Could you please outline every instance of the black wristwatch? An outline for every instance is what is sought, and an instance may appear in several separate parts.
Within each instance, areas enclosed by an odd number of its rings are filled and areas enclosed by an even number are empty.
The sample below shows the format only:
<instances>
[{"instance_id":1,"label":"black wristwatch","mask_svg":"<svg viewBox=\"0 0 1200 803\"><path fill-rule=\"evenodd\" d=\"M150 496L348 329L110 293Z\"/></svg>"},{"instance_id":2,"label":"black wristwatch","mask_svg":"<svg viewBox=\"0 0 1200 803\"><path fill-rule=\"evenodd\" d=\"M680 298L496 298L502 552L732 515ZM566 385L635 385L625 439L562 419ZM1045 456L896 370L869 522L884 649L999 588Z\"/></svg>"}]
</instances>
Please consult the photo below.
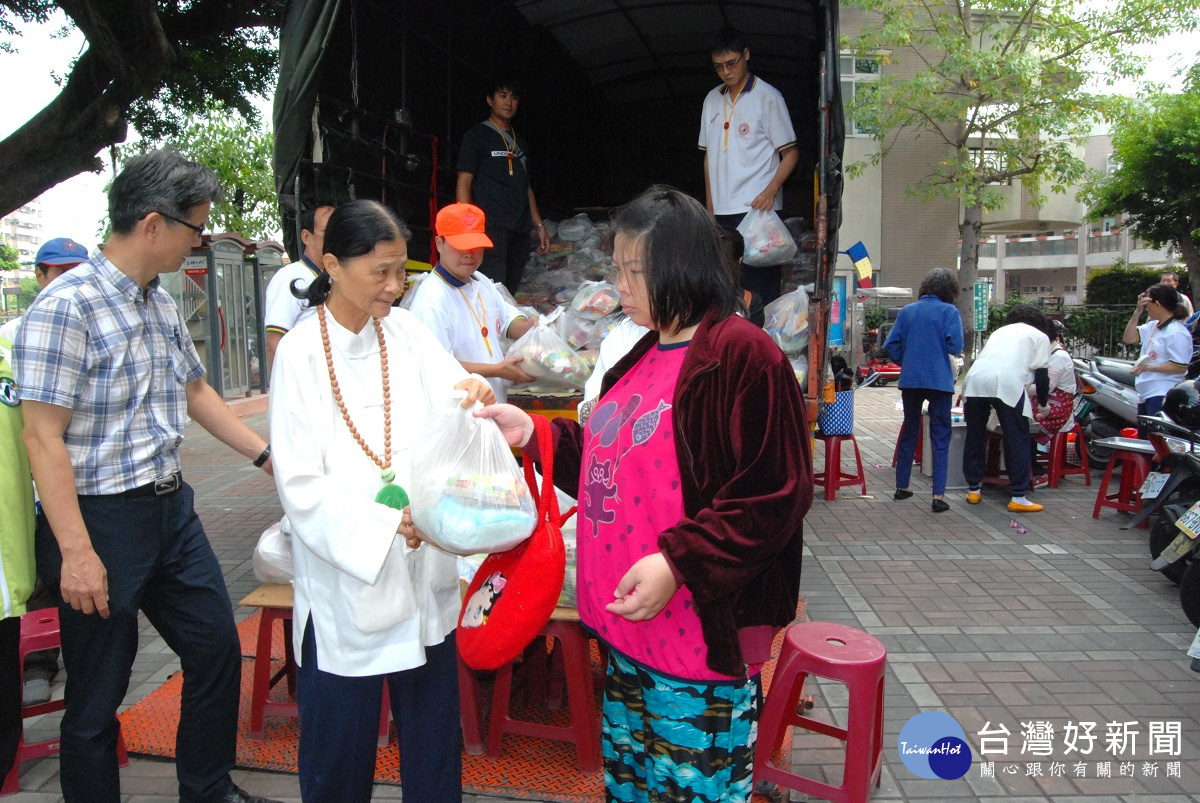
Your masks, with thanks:
<instances>
[{"instance_id":1,"label":"black wristwatch","mask_svg":"<svg viewBox=\"0 0 1200 803\"><path fill-rule=\"evenodd\" d=\"M271 448L269 443L255 460L254 458L253 464L255 467L260 468L265 464L270 457L271 453Z\"/></svg>"}]
</instances>

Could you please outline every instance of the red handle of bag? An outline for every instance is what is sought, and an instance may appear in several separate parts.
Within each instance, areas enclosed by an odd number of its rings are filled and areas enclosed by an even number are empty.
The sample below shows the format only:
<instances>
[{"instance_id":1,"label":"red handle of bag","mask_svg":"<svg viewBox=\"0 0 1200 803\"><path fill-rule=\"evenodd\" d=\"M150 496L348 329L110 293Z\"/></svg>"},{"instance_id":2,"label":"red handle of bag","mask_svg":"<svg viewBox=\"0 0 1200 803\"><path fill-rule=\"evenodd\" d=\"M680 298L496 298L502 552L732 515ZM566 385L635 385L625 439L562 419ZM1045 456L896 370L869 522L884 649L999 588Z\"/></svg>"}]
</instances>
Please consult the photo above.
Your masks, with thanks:
<instances>
[{"instance_id":1,"label":"red handle of bag","mask_svg":"<svg viewBox=\"0 0 1200 803\"><path fill-rule=\"evenodd\" d=\"M573 513L574 508L564 516L560 514L557 495L553 482L554 452L553 431L550 423L543 415L531 414L539 447L542 467L542 483L538 493L538 522L551 521L561 528L563 521ZM526 458L523 463L527 483L531 490L538 488L532 460Z\"/></svg>"}]
</instances>

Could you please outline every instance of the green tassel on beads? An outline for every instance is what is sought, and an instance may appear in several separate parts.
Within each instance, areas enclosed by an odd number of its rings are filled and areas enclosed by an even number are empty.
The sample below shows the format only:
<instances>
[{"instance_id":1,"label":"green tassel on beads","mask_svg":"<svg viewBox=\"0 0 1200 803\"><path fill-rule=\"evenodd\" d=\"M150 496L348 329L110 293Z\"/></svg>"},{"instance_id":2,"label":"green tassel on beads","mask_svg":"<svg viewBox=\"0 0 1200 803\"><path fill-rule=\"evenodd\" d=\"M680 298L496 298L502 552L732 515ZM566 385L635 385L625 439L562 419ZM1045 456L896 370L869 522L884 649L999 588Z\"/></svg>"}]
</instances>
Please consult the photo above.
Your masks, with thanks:
<instances>
[{"instance_id":1,"label":"green tassel on beads","mask_svg":"<svg viewBox=\"0 0 1200 803\"><path fill-rule=\"evenodd\" d=\"M409 496L401 486L393 484L388 484L380 489L375 498L375 502L380 503L395 509L401 510L410 504Z\"/></svg>"}]
</instances>

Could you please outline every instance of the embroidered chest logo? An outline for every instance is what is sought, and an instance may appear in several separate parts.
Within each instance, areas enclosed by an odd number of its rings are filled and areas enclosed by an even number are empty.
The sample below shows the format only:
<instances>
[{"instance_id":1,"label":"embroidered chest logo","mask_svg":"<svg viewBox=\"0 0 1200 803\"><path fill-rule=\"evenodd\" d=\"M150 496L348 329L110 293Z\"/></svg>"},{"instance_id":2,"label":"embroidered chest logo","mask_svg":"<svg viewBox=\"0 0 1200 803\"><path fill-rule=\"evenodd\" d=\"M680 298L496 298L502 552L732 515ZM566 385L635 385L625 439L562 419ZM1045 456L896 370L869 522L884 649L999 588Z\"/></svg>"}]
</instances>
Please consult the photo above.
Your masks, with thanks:
<instances>
[{"instance_id":1,"label":"embroidered chest logo","mask_svg":"<svg viewBox=\"0 0 1200 803\"><path fill-rule=\"evenodd\" d=\"M16 407L20 405L20 400L17 393L17 387L15 381L9 377L0 377L0 402L9 407Z\"/></svg>"},{"instance_id":2,"label":"embroidered chest logo","mask_svg":"<svg viewBox=\"0 0 1200 803\"><path fill-rule=\"evenodd\" d=\"M745 137L750 133L750 128L749 123L743 122L739 124L737 130L739 135Z\"/></svg>"}]
</instances>

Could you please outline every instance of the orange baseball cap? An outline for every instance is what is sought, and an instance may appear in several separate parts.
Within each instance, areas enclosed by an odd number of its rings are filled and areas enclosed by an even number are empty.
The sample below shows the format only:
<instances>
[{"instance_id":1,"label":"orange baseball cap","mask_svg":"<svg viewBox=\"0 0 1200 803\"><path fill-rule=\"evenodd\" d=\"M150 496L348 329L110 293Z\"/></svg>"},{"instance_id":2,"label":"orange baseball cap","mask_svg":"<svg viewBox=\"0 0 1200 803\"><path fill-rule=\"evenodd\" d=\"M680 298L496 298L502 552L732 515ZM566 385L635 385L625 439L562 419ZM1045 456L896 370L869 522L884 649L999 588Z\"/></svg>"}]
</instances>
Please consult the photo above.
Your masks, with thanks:
<instances>
[{"instance_id":1,"label":"orange baseball cap","mask_svg":"<svg viewBox=\"0 0 1200 803\"><path fill-rule=\"evenodd\" d=\"M481 209L471 204L455 203L442 208L437 214L435 225L436 234L445 238L452 247L461 250L492 247L493 243L485 232L485 214Z\"/></svg>"}]
</instances>

